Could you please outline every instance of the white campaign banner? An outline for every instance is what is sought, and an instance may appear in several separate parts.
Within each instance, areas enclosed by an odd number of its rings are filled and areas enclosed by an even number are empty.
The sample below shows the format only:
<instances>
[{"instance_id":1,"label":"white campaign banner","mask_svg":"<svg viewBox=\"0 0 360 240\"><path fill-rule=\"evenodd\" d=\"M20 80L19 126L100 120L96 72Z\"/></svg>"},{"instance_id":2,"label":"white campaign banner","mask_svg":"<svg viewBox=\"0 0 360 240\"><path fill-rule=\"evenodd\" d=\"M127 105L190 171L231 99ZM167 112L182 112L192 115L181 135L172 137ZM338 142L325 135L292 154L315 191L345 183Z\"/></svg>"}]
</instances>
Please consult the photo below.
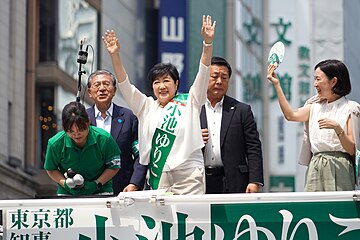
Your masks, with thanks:
<instances>
[{"instance_id":1,"label":"white campaign banner","mask_svg":"<svg viewBox=\"0 0 360 240\"><path fill-rule=\"evenodd\" d=\"M162 195L155 195L160 192L152 191L143 191L128 194L124 193L122 196L112 198L57 199L12 201L13 207L9 207L4 210L5 221L4 232L4 239L34 240L53 239L77 239L81 240L90 239L102 240L109 239L177 239L170 236L191 235L194 229L201 229L200 233L194 232L193 234L201 236L204 239L210 239L209 221L210 217L210 203L195 204L191 201L168 205L162 204ZM6 204L11 206L11 200Z\"/></svg>"},{"instance_id":2,"label":"white campaign banner","mask_svg":"<svg viewBox=\"0 0 360 240\"><path fill-rule=\"evenodd\" d=\"M186 240L190 239L199 240L248 239L252 240L265 239L273 240L302 239L358 239L360 235L360 204L358 192L281 193L235 194L190 196L173 196L155 195L153 191L128 194L118 197L104 198L54 199L0 201L0 205L3 212L4 235L2 239L11 240L48 240L52 239L97 240L134 240Z\"/></svg>"}]
</instances>

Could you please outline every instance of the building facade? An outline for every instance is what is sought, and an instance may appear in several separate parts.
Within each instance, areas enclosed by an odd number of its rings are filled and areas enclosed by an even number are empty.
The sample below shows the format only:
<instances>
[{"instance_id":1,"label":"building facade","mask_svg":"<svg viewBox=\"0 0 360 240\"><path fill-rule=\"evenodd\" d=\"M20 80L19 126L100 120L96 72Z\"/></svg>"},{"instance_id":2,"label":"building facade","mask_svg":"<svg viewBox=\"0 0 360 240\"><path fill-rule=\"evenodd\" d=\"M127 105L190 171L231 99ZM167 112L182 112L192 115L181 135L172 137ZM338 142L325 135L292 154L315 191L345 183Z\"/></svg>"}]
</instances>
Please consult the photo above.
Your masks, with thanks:
<instances>
[{"instance_id":1,"label":"building facade","mask_svg":"<svg viewBox=\"0 0 360 240\"><path fill-rule=\"evenodd\" d=\"M93 103L87 98L86 87L87 75L99 68L112 70L110 59L103 45L101 37L107 29L112 29L118 33L120 41L123 45L122 52L127 71L133 82L142 84L145 68L144 34L146 13L148 5L153 8L153 1L139 0L135 1L117 0L108 1L92 0L51 1L41 0L28 1L24 0L16 1L5 0L0 7L1 35L2 40L0 44L1 58L0 72L2 76L1 81L3 85L0 96L2 102L1 109L3 113L0 118L0 199L45 197L54 195L56 187L43 169L47 140L61 129L61 112L64 105L69 102L75 100L78 93L79 79L81 80L81 102L88 106ZM80 65L77 61L81 41L83 41L82 50L88 52L87 62L81 65L81 69L84 73L79 75ZM123 104L121 97L116 95L115 102Z\"/></svg>"},{"instance_id":2,"label":"building facade","mask_svg":"<svg viewBox=\"0 0 360 240\"><path fill-rule=\"evenodd\" d=\"M18 198L26 196L35 196L34 186L36 186L36 182L27 171L27 164L25 160L27 153L25 146L26 141L25 136L25 132L27 121L30 116L26 116L26 99L25 95L27 84L25 80L26 73L27 28L26 19L27 13L26 0L14 1L6 0L1 3L0 10L0 17L1 39L0 48L1 54L0 58L1 88L0 98L2 103L0 107L2 113L0 117L0 190L0 198L4 199L13 198Z\"/></svg>"}]
</instances>

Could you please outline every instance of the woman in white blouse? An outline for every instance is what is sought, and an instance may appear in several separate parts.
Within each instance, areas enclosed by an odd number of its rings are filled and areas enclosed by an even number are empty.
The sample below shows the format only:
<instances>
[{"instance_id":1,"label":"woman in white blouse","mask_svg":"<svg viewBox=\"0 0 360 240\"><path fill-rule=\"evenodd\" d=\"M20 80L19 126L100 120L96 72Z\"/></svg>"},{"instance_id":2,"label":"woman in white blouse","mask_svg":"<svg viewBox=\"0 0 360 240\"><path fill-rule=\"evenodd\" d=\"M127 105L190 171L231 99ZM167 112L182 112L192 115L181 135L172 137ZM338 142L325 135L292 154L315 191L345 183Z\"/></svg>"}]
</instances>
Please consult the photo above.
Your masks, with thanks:
<instances>
[{"instance_id":1,"label":"woman in white blouse","mask_svg":"<svg viewBox=\"0 0 360 240\"><path fill-rule=\"evenodd\" d=\"M130 84L129 80L120 58L120 45L114 31L107 31L103 39L111 58L114 69L119 83L119 87L125 100L139 120L139 148L140 164L149 165L149 184L152 189L163 189L174 194L204 194L204 164L201 150L204 145L202 138L199 118L201 107L206 101L207 86L210 73L210 66L212 55L212 45L215 29L215 21L213 24L210 16L203 16L201 32L203 39L203 46L198 73L193 84L190 89L189 94L176 94L179 82L179 74L174 65L161 63L154 66L149 72L149 76L156 99L147 96L139 91L134 85Z\"/></svg>"},{"instance_id":2,"label":"woman in white blouse","mask_svg":"<svg viewBox=\"0 0 360 240\"><path fill-rule=\"evenodd\" d=\"M347 191L355 189L355 163L356 143L358 136L358 128L354 128L353 124L359 124L359 114L354 116L351 102L345 96L349 94L351 90L351 84L348 70L344 63L338 60L329 59L319 62L315 67L314 86L317 91L317 97L318 101L306 105L294 111L289 104L281 88L279 79L275 73L276 65L269 65L267 71L267 78L271 81L275 88L280 106L285 118L290 121L303 122L309 122L309 144L312 155L307 171L305 187L305 191Z\"/></svg>"}]
</instances>

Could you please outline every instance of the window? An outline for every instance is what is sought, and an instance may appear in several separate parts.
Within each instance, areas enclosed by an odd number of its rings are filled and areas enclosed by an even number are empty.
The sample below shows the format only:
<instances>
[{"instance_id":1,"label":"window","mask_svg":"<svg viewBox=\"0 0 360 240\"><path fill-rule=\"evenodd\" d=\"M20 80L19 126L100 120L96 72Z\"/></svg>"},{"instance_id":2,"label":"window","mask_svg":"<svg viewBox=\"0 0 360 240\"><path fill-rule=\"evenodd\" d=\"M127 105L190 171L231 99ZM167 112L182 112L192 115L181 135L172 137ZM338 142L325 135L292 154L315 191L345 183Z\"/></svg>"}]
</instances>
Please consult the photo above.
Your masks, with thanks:
<instances>
[{"instance_id":1,"label":"window","mask_svg":"<svg viewBox=\"0 0 360 240\"><path fill-rule=\"evenodd\" d=\"M38 157L40 165L40 168L43 168L48 140L57 133L58 129L57 128L57 121L56 116L54 110L54 86L45 86L43 87L39 87L38 91L39 95L40 112L39 113L39 136L40 142L39 146L40 148L38 152Z\"/></svg>"}]
</instances>

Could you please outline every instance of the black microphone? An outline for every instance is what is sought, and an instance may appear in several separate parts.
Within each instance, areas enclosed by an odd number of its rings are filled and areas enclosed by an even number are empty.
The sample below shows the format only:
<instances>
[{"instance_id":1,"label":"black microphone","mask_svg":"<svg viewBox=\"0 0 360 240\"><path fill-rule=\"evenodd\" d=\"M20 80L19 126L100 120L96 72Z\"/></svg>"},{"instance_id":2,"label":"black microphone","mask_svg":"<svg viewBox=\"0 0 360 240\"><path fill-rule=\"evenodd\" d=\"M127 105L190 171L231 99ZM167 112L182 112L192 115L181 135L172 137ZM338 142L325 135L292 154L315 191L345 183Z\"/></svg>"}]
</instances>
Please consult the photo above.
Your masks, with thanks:
<instances>
[{"instance_id":1,"label":"black microphone","mask_svg":"<svg viewBox=\"0 0 360 240\"><path fill-rule=\"evenodd\" d=\"M78 62L79 63L78 78L78 89L76 97L76 102L80 102L81 88L81 80L82 74L85 74L86 72L82 70L82 64L86 64L87 60L88 53L87 50L85 51L82 50L84 41L82 39L80 42L80 49L78 53L77 63Z\"/></svg>"},{"instance_id":2,"label":"black microphone","mask_svg":"<svg viewBox=\"0 0 360 240\"><path fill-rule=\"evenodd\" d=\"M82 50L83 46L83 42L84 43L82 39L80 42L80 49L78 53L78 57L77 62L81 64L86 64L87 60L88 53L87 50L88 50L86 47L86 51L84 51Z\"/></svg>"}]
</instances>

